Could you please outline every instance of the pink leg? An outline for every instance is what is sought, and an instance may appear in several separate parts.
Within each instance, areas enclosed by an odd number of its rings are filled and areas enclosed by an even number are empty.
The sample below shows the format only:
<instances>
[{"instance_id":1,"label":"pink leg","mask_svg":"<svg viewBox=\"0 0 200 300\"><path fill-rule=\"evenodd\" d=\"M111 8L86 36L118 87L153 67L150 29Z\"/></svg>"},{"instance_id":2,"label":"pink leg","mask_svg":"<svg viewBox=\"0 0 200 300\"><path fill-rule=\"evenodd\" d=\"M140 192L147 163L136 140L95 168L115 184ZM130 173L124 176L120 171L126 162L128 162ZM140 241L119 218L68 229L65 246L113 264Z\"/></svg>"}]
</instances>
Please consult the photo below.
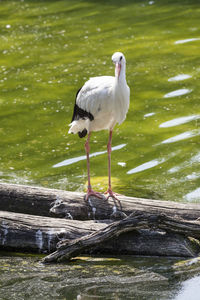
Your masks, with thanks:
<instances>
[{"instance_id":1,"label":"pink leg","mask_svg":"<svg viewBox=\"0 0 200 300\"><path fill-rule=\"evenodd\" d=\"M109 134L109 138L107 146L108 158L108 192L112 192L111 185L111 155L112 147L111 149L112 137L112 131L110 131Z\"/></svg>"},{"instance_id":2,"label":"pink leg","mask_svg":"<svg viewBox=\"0 0 200 300\"><path fill-rule=\"evenodd\" d=\"M112 134L112 130L110 130L109 134L109 138L107 146L108 158L108 191L107 189L106 194L108 194L107 200L110 196L111 197L115 199L118 200L116 196L117 195L119 194L113 193L111 186L111 154L112 148L111 150Z\"/></svg>"},{"instance_id":3,"label":"pink leg","mask_svg":"<svg viewBox=\"0 0 200 300\"><path fill-rule=\"evenodd\" d=\"M102 195L99 193L92 190L90 179L90 165L89 156L90 148L89 144L91 133L90 131L88 134L88 137L85 144L85 148L87 159L87 165L88 181L88 187L86 197L86 201L88 200L89 196L94 196L98 198L102 198Z\"/></svg>"}]
</instances>

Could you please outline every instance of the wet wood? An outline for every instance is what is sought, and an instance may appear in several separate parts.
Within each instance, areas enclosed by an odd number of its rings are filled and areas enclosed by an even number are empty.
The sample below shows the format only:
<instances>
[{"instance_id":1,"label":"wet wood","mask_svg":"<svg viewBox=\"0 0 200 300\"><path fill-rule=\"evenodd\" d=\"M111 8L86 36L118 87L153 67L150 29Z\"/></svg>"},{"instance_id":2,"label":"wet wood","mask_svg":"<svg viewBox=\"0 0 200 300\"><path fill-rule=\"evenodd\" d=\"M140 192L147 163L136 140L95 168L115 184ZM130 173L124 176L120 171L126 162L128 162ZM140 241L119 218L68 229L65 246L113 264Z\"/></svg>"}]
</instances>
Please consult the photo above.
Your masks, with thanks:
<instances>
[{"instance_id":1,"label":"wet wood","mask_svg":"<svg viewBox=\"0 0 200 300\"><path fill-rule=\"evenodd\" d=\"M147 224L147 220L137 217L134 221L129 223L125 220L127 227L123 228L123 223L118 222L112 223L111 231L106 223L97 223L93 221L84 221L70 220L37 216L10 212L0 211L0 249L5 250L26 251L36 253L49 253L56 251L58 242L61 248L68 243L79 245L78 239L83 237L85 241L91 240L90 234L94 237L93 242L89 247L79 247L79 253L102 254L108 253L113 255L121 254L163 256L194 257L199 253L200 249L198 241L197 241L176 233L167 233L157 229L152 229L151 223ZM149 228L150 225L151 230L144 228ZM48 257L45 261L49 261ZM50 261L56 261L54 259Z\"/></svg>"},{"instance_id":2,"label":"wet wood","mask_svg":"<svg viewBox=\"0 0 200 300\"><path fill-rule=\"evenodd\" d=\"M191 237L200 238L200 221L193 222L184 220L180 218L171 218L164 215L159 214L143 213L140 212L136 214L133 214L125 219L111 224L106 227L101 229L96 232L80 238L70 241L69 240L60 242L58 246L58 250L51 254L46 257L43 261L46 262L53 262L57 261L68 260L78 255L87 249L98 246L107 241L111 238L115 237L119 237L122 233L126 232L130 232L136 230L148 228L150 229L154 228L163 230L167 231L171 233L180 234ZM157 244L157 247L161 246ZM199 246L198 249L199 252Z\"/></svg>"},{"instance_id":3,"label":"wet wood","mask_svg":"<svg viewBox=\"0 0 200 300\"><path fill-rule=\"evenodd\" d=\"M199 227L200 205L179 203L157 200L120 196L120 203L112 200L92 198L86 202L83 193L70 192L59 190L28 186L0 183L0 249L11 249L19 251L24 251L42 253L49 253L57 251L58 256L55 260L69 259L78 253L86 252L95 253L127 254L142 255L195 257L200 251L199 243L200 233ZM61 256L59 251L65 251ZM116 222L117 219L125 219L120 221ZM120 205L121 203L122 211L120 211ZM56 249L58 243L60 248Z\"/></svg>"},{"instance_id":4,"label":"wet wood","mask_svg":"<svg viewBox=\"0 0 200 300\"><path fill-rule=\"evenodd\" d=\"M0 183L0 210L10 211L13 212L44 216L50 216L65 217L71 212L74 219L88 219L88 211L83 199L83 194L79 193L67 192L61 190L51 189L40 187L21 185L2 183ZM54 206L58 209L59 207L59 212L55 213L51 212ZM64 205L61 204L64 203Z\"/></svg>"},{"instance_id":5,"label":"wet wood","mask_svg":"<svg viewBox=\"0 0 200 300\"><path fill-rule=\"evenodd\" d=\"M3 211L0 211L0 245L1 249L8 248L15 250L44 253L54 251L56 248L56 244L63 238L71 240L88 234L96 231L107 225L105 224L98 224L92 221L85 221L85 222L74 220L72 221L63 219L37 216Z\"/></svg>"},{"instance_id":6,"label":"wet wood","mask_svg":"<svg viewBox=\"0 0 200 300\"><path fill-rule=\"evenodd\" d=\"M108 200L104 199L91 198L89 202L85 202L83 193L63 191L62 190L50 189L39 187L0 183L0 210L4 210L9 211L28 214L53 217L74 219L81 220L95 219L100 220L109 219L116 215L116 211L119 212L120 208L119 203L115 202L111 199ZM200 217L200 204L180 203L169 201L154 200L123 196L119 196L120 201L123 213L127 216L136 211L156 213L163 213L169 216L179 216L185 219L192 220L196 219Z\"/></svg>"}]
</instances>

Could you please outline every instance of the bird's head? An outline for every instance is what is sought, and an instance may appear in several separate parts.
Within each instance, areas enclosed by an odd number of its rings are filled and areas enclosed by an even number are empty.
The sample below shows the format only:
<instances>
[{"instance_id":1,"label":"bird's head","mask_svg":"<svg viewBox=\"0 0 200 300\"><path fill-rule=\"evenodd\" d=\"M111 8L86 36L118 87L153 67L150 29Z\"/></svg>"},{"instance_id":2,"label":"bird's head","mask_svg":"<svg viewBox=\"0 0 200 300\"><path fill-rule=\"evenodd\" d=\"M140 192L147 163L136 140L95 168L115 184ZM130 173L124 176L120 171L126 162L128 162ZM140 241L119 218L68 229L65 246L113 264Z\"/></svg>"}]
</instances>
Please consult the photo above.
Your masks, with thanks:
<instances>
[{"instance_id":1,"label":"bird's head","mask_svg":"<svg viewBox=\"0 0 200 300\"><path fill-rule=\"evenodd\" d=\"M123 54L124 53L119 52L115 52L112 56L112 60L115 65L115 76L117 76L119 78L121 70L125 65L126 62L125 57Z\"/></svg>"}]
</instances>

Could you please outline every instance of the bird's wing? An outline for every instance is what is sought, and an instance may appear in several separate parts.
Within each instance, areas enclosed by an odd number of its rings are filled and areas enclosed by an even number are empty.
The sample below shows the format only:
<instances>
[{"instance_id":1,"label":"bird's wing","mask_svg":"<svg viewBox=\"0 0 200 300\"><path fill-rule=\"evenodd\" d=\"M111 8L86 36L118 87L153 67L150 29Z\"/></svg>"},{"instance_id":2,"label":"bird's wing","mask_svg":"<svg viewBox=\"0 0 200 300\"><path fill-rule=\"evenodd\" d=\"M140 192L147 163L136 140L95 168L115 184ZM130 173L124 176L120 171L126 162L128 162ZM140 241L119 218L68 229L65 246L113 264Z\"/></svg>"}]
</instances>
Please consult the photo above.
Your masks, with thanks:
<instances>
[{"instance_id":1,"label":"bird's wing","mask_svg":"<svg viewBox=\"0 0 200 300\"><path fill-rule=\"evenodd\" d=\"M111 76L101 76L99 77L94 77L89 79L80 90L77 96L76 101L76 105L81 109L95 116L96 113L102 109L107 109L108 107L107 103L112 96L113 86L114 86L115 78Z\"/></svg>"}]
</instances>

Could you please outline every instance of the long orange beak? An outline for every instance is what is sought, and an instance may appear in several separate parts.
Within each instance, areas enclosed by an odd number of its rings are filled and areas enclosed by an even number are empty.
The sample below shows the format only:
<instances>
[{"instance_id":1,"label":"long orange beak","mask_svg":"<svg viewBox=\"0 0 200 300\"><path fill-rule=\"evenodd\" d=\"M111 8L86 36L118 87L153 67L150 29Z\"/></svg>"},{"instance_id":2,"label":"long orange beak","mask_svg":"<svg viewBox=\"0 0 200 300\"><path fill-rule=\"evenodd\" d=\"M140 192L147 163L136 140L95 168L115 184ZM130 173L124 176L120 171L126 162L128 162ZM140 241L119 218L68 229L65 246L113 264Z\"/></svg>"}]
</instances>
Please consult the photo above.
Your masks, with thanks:
<instances>
[{"instance_id":1,"label":"long orange beak","mask_svg":"<svg viewBox=\"0 0 200 300\"><path fill-rule=\"evenodd\" d=\"M115 75L119 78L121 69L121 64L120 63L116 63L115 71Z\"/></svg>"}]
</instances>

